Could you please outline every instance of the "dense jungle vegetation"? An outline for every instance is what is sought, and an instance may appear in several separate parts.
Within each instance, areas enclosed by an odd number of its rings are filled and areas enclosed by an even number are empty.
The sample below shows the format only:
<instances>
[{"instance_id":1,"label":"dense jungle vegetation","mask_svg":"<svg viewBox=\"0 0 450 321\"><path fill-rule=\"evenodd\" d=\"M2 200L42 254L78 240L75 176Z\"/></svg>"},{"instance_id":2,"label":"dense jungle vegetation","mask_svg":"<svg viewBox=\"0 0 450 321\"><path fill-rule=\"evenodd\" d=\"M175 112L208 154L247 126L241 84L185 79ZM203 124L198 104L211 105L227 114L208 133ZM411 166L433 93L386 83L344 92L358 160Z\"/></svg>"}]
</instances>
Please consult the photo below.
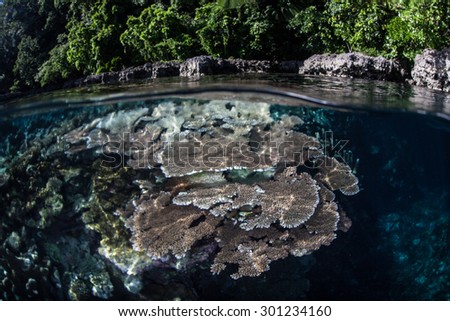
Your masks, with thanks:
<instances>
[{"instance_id":1,"label":"dense jungle vegetation","mask_svg":"<svg viewBox=\"0 0 450 321\"><path fill-rule=\"evenodd\" d=\"M196 55L206 54L224 58L267 59L278 60L303 59L315 53L356 51L398 59L411 63L416 54L427 48L439 49L450 45L450 0L404 0L382 1L336 0L173 0L4 0L0 4L1 27L0 32L0 92L17 91L50 85L73 77L116 70L146 62L180 60Z\"/></svg>"}]
</instances>

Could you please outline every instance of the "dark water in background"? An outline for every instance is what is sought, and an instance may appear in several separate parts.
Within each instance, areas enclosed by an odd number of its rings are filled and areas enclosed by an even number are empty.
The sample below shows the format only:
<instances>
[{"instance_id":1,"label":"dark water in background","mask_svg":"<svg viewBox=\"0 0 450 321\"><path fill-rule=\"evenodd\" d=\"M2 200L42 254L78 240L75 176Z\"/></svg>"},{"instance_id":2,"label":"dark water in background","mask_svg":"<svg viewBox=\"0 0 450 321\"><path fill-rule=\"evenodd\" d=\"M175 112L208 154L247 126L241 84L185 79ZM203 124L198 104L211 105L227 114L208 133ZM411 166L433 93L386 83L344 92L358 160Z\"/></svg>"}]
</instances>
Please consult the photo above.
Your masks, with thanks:
<instances>
[{"instance_id":1,"label":"dark water in background","mask_svg":"<svg viewBox=\"0 0 450 321\"><path fill-rule=\"evenodd\" d=\"M334 295L338 299L431 299L448 300L449 270L449 221L450 201L449 197L450 175L450 135L448 126L435 119L412 114L370 114L356 116L348 125L348 134L355 153L360 159L359 173L363 190L352 205L354 213L352 228L339 245L340 258L329 248L318 254L321 268L311 272L320 280L315 298L319 299L321 294L333 280L341 285Z\"/></svg>"},{"instance_id":2,"label":"dark water in background","mask_svg":"<svg viewBox=\"0 0 450 321\"><path fill-rule=\"evenodd\" d=\"M85 124L108 109L127 108L134 105L145 106L143 95L135 102L124 103L127 97L120 95L99 99L98 93L77 95L69 102L46 100L30 109L27 102L4 106L0 128L0 138L9 143L1 147L2 180L15 180L0 184L1 197L0 264L0 291L5 299L162 299L275 300L450 300L450 276L449 234L450 222L450 117L449 97L437 92L383 83L306 78L300 83L282 77L276 78L246 79L227 81L228 90L195 93L195 97L271 102L270 112L273 117L283 114L297 115L305 121L301 130L311 136L332 130L335 141L347 140L346 160L359 179L361 191L353 196L337 195L337 200L353 223L348 232L338 232L337 237L330 246L323 246L312 254L301 258L289 257L270 264L271 270L257 277L234 280L224 273L213 277L207 265L181 272L168 268L152 268L143 272L143 281L129 280L97 252L99 239L95 232L87 231L79 213L67 214L67 204L44 222L39 208L48 208L47 199L64 203L70 190L62 189L62 199L45 196L48 170L44 165L37 166L17 165L16 172L11 172L9 158L33 149L34 132L40 140L53 135L62 135L68 130ZM61 132L44 133L46 129L80 114L89 108L88 116L79 118ZM169 100L173 97L191 98L194 94L186 92L166 95L161 88L181 86L164 83L152 89L163 94L155 98ZM45 147L22 158L20 162L36 164ZM282 86L284 95L263 95L261 91L269 85L272 91ZM149 89L142 85L127 89L134 95ZM194 83L180 87L201 91L203 83ZM142 283L139 291L128 291L134 283ZM297 100L298 95L314 97L311 101ZM19 192L24 186L29 186L30 196ZM86 184L74 174L73 184ZM92 164L87 161L83 165L89 174ZM238 93L252 83L259 86ZM85 101L98 107L81 107ZM38 200L37 205L29 205L33 198ZM10 114L20 110L23 116ZM111 281L95 281L103 277ZM43 112L49 106L53 112Z\"/></svg>"},{"instance_id":3,"label":"dark water in background","mask_svg":"<svg viewBox=\"0 0 450 321\"><path fill-rule=\"evenodd\" d=\"M317 300L449 300L450 264L449 246L450 210L450 128L448 122L432 117L408 113L380 113L376 112L348 113L325 111L325 116L330 122L330 127L342 139L348 139L353 156L359 160L356 168L362 191L354 197L341 200L345 205L353 224L348 232L339 234L337 239L328 247L323 247L312 255L315 261L305 274L311 287L306 293L305 299ZM302 285L302 280L294 281L297 272L300 279L303 271L296 258L290 258L284 261L274 262L266 277L272 282L270 295L262 285L252 298L265 299L286 299L301 298L295 294ZM255 285L249 280L245 288L249 293L242 294L242 286L236 284L220 294L207 293L215 298L240 299L250 298ZM288 274L280 276L283 272Z\"/></svg>"}]
</instances>

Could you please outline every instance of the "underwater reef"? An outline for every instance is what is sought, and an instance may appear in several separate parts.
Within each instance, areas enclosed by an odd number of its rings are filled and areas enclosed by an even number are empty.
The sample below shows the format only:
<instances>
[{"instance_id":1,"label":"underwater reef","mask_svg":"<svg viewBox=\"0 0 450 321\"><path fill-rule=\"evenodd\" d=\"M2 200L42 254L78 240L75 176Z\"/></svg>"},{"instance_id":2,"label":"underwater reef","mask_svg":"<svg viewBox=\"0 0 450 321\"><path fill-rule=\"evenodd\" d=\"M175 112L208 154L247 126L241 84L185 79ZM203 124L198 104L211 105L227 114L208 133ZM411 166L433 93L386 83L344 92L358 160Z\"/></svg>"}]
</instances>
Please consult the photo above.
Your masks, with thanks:
<instances>
[{"instance_id":1,"label":"underwater reef","mask_svg":"<svg viewBox=\"0 0 450 321\"><path fill-rule=\"evenodd\" d=\"M189 275L193 273L225 274L229 279L262 278L274 262L287 258L307 256L335 239L338 231L347 231L352 224L337 196L346 198L359 192L359 183L351 168L337 155L330 155L320 140L320 134L312 135L309 126L313 113L304 116L274 111L272 104L263 103L213 100L174 100L144 102L65 111L14 119L2 131L6 143L1 149L0 201L2 205L1 230L0 289L5 300L22 299L172 299L176 298L191 299L197 297Z\"/></svg>"}]
</instances>

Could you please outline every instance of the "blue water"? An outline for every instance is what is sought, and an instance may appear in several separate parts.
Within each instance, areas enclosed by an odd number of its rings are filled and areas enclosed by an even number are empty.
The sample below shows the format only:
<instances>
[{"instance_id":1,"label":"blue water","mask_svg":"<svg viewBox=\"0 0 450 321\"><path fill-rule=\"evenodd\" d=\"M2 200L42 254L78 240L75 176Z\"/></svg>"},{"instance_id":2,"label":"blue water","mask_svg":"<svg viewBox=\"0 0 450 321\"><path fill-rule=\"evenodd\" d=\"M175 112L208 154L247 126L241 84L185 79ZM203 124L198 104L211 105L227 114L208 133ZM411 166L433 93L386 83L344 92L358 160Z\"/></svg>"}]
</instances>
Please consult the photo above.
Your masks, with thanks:
<instances>
[{"instance_id":1,"label":"blue water","mask_svg":"<svg viewBox=\"0 0 450 321\"><path fill-rule=\"evenodd\" d=\"M17 106L3 113L0 125L0 137L3 143L0 149L0 281L0 292L4 300L57 299L67 300L116 299L135 300L144 299L293 300L450 300L450 275L449 236L450 198L450 124L441 105L440 112L432 112L427 105L423 110L404 108L372 108L342 104L338 106L324 105L330 97L318 96L308 101L273 95L252 94L251 99L243 93L230 97L229 92L216 92L213 98L190 98L188 94L147 99L125 100L119 96L84 107L81 100L67 108L68 104L39 102L39 108L25 109L16 115ZM133 232L125 222L130 216L129 208L145 193L152 195L158 187L175 195L179 193L177 180L164 178L165 167L104 170L98 166L103 156L83 145L86 140L67 143L67 133L120 110L142 110L169 103L208 105L214 97L232 101L249 101L238 108L241 114L252 104L262 101L269 101L268 114L277 123L287 115L301 118L303 123L294 126L293 130L318 139L328 154L347 164L359 182L359 193L347 196L336 190L336 202L352 223L347 232L336 230L336 239L330 244L301 257L290 256L270 262L270 269L254 277L244 276L235 280L230 277L236 270L236 264L230 264L218 276L211 273L210 266L220 248L212 236L206 237L195 243L184 258L176 258L170 255L159 260L133 252ZM266 179L254 174L244 178L248 187ZM234 170L223 170L229 181L242 183L242 179L231 178ZM216 186L211 176L197 186ZM148 120L140 120L132 125L136 133ZM106 134L112 136L119 123L113 121ZM274 223L280 231L289 229ZM211 127L224 126L222 120ZM100 146L109 139L103 136ZM315 170L304 169L313 176ZM236 222L232 217L223 222ZM201 219L190 225L202 224ZM92 144L94 134L87 140Z\"/></svg>"},{"instance_id":2,"label":"blue water","mask_svg":"<svg viewBox=\"0 0 450 321\"><path fill-rule=\"evenodd\" d=\"M354 158L359 158L356 167L362 190L355 198L341 200L353 222L352 226L347 233L341 233L329 247L323 247L313 254L313 263L296 259L276 262L264 281L250 280L232 284L227 280L216 281L215 286L204 285L205 296L217 299L277 299L288 300L297 299L320 300L449 300L450 270L449 242L450 214L450 140L449 123L433 117L407 113L379 113L375 112L347 113L317 110L324 114L336 136L347 139ZM270 282L270 294L266 290L267 282Z\"/></svg>"}]
</instances>

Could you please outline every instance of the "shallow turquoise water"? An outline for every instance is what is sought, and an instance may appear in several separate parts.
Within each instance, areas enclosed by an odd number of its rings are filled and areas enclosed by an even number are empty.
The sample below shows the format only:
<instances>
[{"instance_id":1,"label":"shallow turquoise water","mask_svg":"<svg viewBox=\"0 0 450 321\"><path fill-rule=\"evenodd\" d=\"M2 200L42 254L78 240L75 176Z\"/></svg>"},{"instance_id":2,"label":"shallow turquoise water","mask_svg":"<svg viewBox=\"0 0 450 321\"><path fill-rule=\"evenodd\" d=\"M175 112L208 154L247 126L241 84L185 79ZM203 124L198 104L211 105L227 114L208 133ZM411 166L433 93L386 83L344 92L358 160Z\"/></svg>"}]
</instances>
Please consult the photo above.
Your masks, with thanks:
<instances>
[{"instance_id":1,"label":"shallow turquoise water","mask_svg":"<svg viewBox=\"0 0 450 321\"><path fill-rule=\"evenodd\" d=\"M278 95L271 79L259 80L260 86L248 88L250 80L241 79L237 85L206 90L194 82L194 91L170 92L154 88L150 97L145 86L112 96L94 94L63 100L24 101L4 106L0 128L0 188L1 220L0 291L6 300L47 299L220 299L401 300L449 300L450 127L447 96L431 91L360 82L330 82L306 79L295 87L291 79L278 79L277 83L290 88ZM347 167L327 167L319 162L332 158ZM331 200L319 193L331 191L335 198ZM263 94L269 83L272 94ZM241 152L228 157L235 147Z\"/></svg>"}]
</instances>

